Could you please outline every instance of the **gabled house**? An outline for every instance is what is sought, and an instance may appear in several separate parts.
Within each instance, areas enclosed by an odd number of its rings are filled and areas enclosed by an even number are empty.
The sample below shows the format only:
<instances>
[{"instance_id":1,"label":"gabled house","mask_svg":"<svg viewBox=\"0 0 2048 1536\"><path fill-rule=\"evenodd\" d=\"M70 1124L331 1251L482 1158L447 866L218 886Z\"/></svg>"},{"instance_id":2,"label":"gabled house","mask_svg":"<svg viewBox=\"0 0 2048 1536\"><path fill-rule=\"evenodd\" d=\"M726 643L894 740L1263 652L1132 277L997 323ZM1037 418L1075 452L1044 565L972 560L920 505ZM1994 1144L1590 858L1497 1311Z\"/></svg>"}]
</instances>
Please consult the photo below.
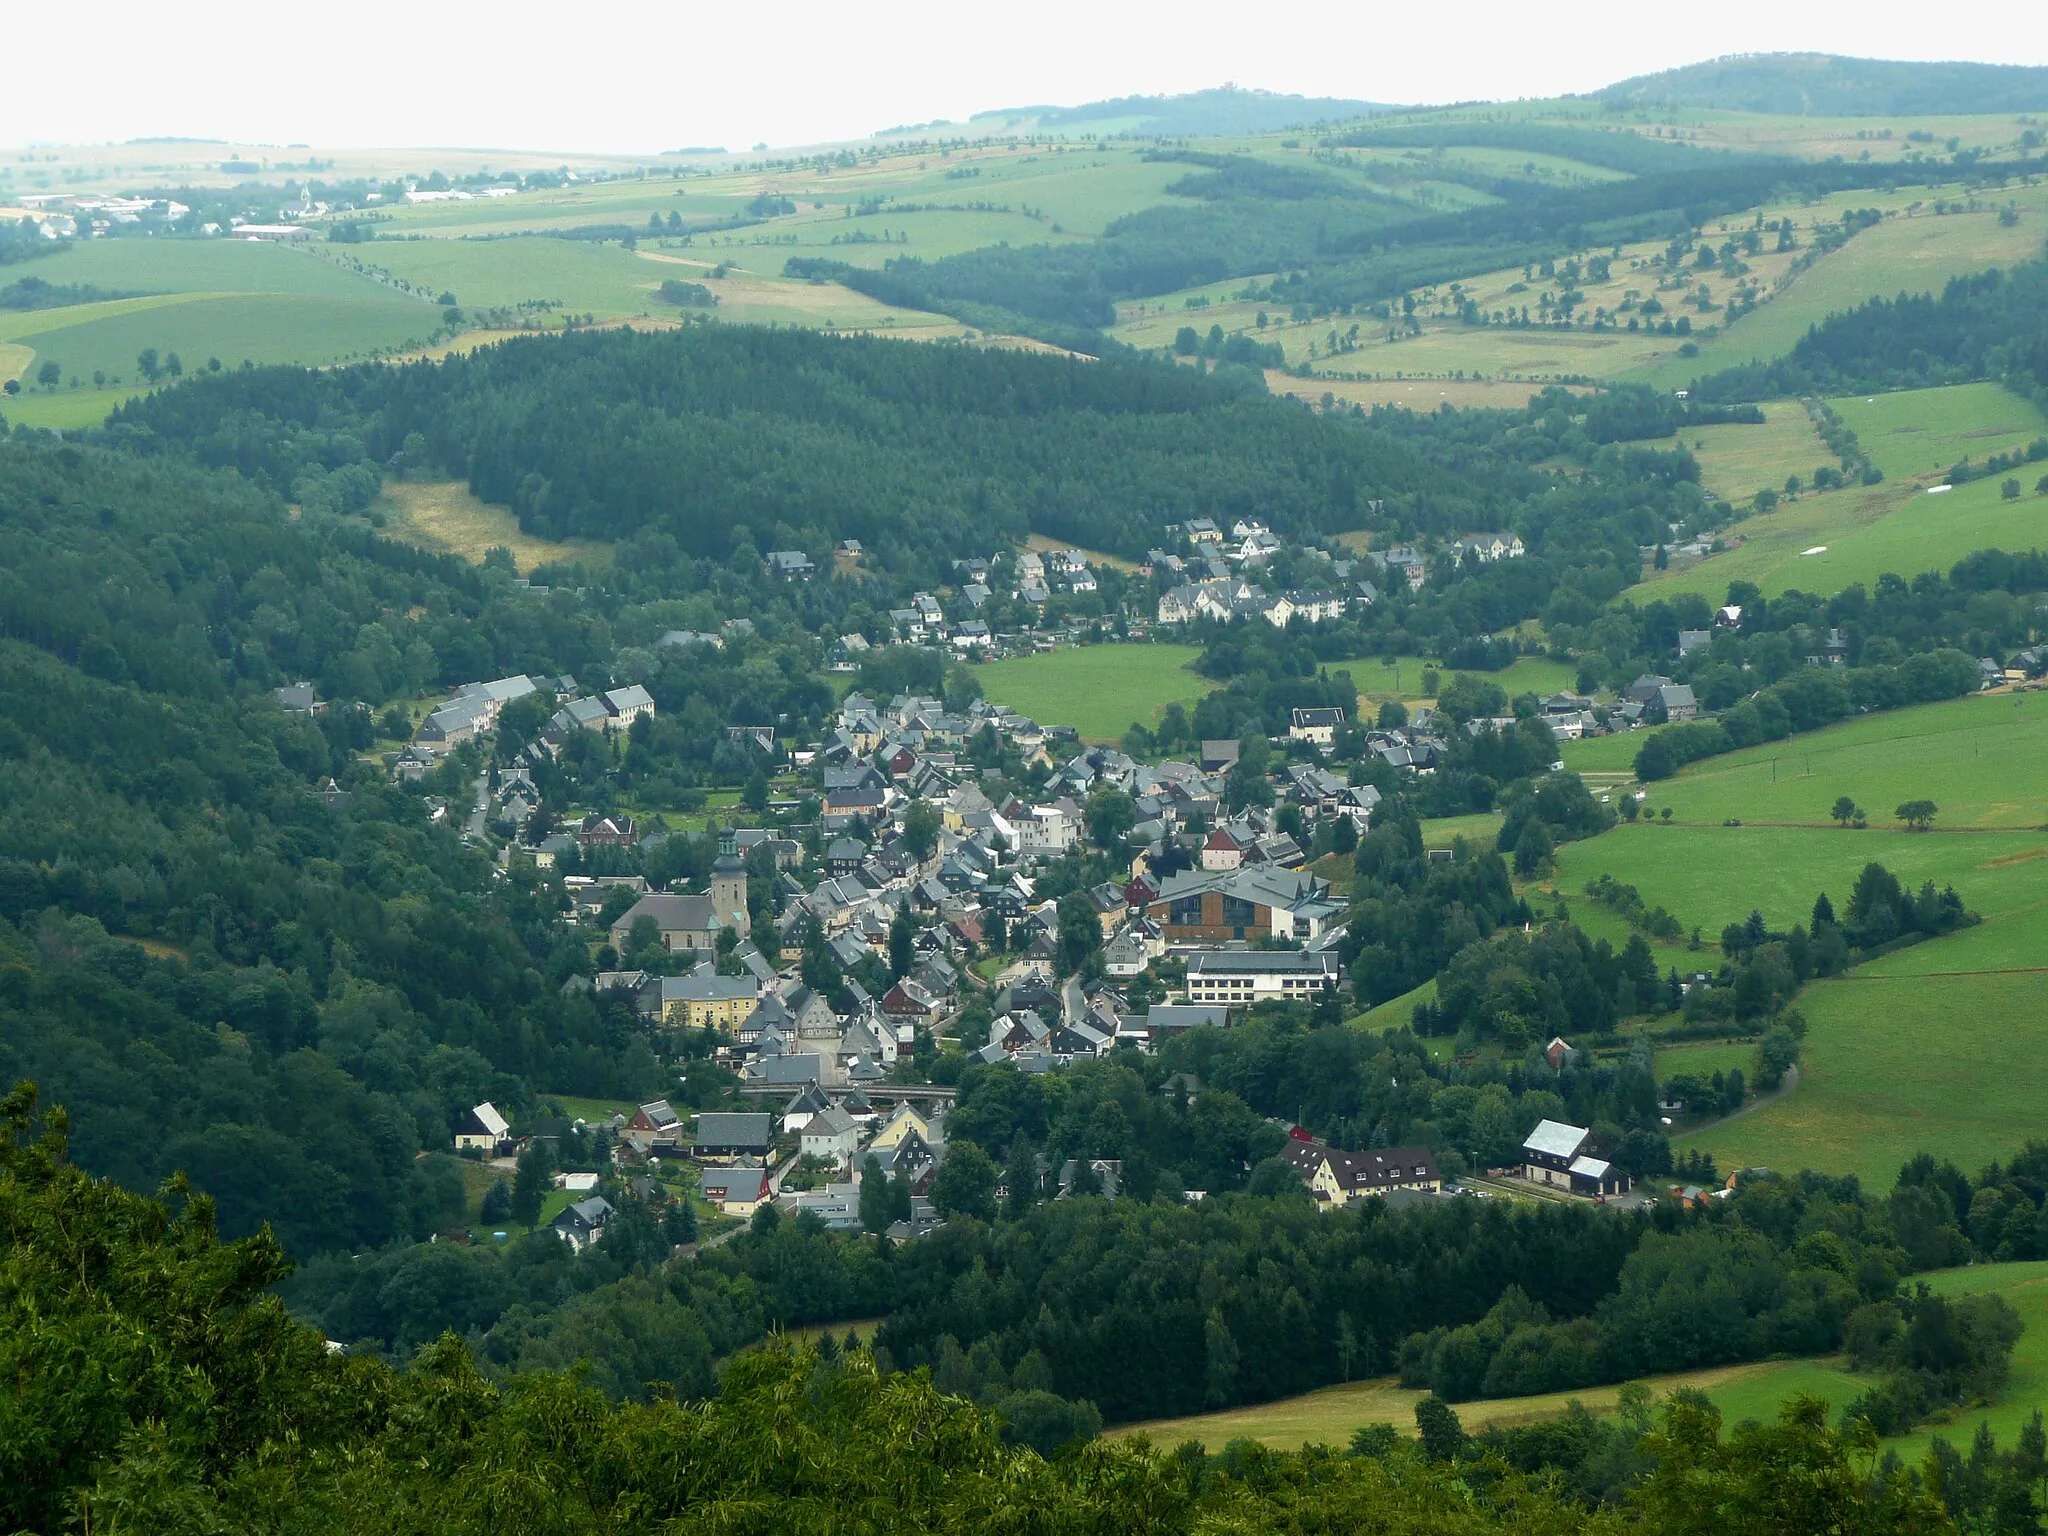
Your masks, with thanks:
<instances>
[{"instance_id":1,"label":"gabled house","mask_svg":"<svg viewBox=\"0 0 2048 1536\"><path fill-rule=\"evenodd\" d=\"M614 1213L610 1204L602 1196L592 1195L585 1199L571 1203L560 1212L551 1224L551 1229L575 1251L580 1253L600 1240L606 1226Z\"/></svg>"},{"instance_id":2,"label":"gabled house","mask_svg":"<svg viewBox=\"0 0 2048 1536\"><path fill-rule=\"evenodd\" d=\"M466 1112L458 1122L453 1138L456 1151L471 1150L479 1151L487 1158L502 1155L511 1149L512 1141L509 1124L490 1102L486 1101Z\"/></svg>"}]
</instances>

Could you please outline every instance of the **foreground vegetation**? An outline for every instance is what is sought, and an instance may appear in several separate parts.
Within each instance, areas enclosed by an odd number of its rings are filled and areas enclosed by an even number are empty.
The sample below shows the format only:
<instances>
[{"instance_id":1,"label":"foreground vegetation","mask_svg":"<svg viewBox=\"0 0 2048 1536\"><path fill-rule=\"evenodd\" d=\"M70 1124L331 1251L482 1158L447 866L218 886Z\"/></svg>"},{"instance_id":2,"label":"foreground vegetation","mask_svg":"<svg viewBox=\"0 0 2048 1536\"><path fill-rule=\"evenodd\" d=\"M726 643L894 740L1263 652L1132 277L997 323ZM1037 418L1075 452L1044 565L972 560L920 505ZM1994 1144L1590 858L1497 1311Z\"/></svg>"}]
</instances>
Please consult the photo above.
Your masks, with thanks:
<instances>
[{"instance_id":1,"label":"foreground vegetation","mask_svg":"<svg viewBox=\"0 0 2048 1536\"><path fill-rule=\"evenodd\" d=\"M1634 1444L1640 1467L1614 1486L1615 1512L1590 1511L1570 1487L1530 1480L1434 1415L1419 1451L1369 1441L1352 1457L1164 1456L1142 1443L1094 1446L1052 1461L1002 1445L989 1418L918 1379L879 1375L868 1355L837 1362L814 1350L755 1352L733 1363L710 1403L614 1407L567 1376L524 1376L501 1388L485 1380L452 1337L423 1352L408 1372L332 1353L262 1292L287 1266L267 1236L223 1246L212 1231L210 1203L173 1189L174 1209L88 1180L64 1162L61 1117L36 1137L27 1093L10 1096L0 1186L7 1243L0 1266L19 1324L0 1337L9 1382L0 1511L20 1528L50 1528L67 1520L140 1530L466 1531L500 1527L510 1507L524 1526L574 1532L677 1519L729 1529L784 1529L793 1517L830 1530L882 1522L892 1530L1199 1531L1284 1521L1319 1525L1369 1516L1382 1531L1695 1531L1729 1520L1746 1531L1800 1533L1838 1523L1877 1533L1953 1530L1942 1500L1897 1469L1878 1473L1825 1425L1819 1404L1795 1404L1777 1424L1721 1435L1718 1413L1694 1399L1677 1398ZM2023 1491L2034 1469L2016 1461L2012 1481Z\"/></svg>"}]
</instances>

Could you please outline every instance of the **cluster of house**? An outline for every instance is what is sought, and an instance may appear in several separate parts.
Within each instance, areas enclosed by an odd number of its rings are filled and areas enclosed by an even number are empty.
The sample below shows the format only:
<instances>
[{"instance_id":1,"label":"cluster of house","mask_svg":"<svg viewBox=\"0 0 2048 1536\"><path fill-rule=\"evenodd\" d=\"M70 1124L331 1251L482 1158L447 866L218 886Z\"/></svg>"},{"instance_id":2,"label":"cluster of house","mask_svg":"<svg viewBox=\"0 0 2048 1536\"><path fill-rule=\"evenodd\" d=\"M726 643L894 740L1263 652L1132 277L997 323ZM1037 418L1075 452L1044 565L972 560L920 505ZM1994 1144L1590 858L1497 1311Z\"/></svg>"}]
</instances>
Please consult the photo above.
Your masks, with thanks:
<instances>
[{"instance_id":1,"label":"cluster of house","mask_svg":"<svg viewBox=\"0 0 2048 1536\"><path fill-rule=\"evenodd\" d=\"M427 715L392 766L395 778L414 782L432 769L443 755L463 743L478 740L494 730L506 705L546 688L561 704L539 736L524 749L523 762L531 763L543 755L552 756L574 732L625 730L637 719L656 713L655 701L643 686L636 683L586 696L572 676L537 679L523 674L463 685Z\"/></svg>"}]
</instances>

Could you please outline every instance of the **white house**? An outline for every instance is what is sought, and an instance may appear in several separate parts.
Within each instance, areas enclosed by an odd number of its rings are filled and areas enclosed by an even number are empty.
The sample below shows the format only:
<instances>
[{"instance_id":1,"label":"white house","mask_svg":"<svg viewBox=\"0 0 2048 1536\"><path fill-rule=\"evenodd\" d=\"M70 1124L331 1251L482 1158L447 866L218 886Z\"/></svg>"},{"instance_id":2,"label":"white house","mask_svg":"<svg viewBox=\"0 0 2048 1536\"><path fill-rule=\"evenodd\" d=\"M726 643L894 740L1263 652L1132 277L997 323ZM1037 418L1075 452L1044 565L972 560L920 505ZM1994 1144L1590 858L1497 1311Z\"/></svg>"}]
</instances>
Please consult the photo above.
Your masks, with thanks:
<instances>
[{"instance_id":1,"label":"white house","mask_svg":"<svg viewBox=\"0 0 2048 1536\"><path fill-rule=\"evenodd\" d=\"M859 1129L842 1108L834 1106L810 1118L799 1134L800 1153L842 1166L846 1164L858 1146Z\"/></svg>"}]
</instances>

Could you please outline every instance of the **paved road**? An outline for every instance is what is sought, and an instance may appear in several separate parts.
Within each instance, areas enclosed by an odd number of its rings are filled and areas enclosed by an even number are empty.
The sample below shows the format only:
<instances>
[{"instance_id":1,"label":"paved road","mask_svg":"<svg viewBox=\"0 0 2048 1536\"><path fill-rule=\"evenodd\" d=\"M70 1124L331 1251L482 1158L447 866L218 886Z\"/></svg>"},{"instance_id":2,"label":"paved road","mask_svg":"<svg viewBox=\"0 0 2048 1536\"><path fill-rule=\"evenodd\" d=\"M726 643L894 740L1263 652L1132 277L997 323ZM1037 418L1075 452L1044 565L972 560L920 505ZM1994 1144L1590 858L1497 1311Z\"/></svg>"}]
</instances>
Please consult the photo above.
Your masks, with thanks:
<instances>
[{"instance_id":1,"label":"paved road","mask_svg":"<svg viewBox=\"0 0 2048 1536\"><path fill-rule=\"evenodd\" d=\"M465 824L465 835L474 840L481 841L485 835L488 806L488 775L480 775L474 782L476 798L472 811Z\"/></svg>"}]
</instances>

